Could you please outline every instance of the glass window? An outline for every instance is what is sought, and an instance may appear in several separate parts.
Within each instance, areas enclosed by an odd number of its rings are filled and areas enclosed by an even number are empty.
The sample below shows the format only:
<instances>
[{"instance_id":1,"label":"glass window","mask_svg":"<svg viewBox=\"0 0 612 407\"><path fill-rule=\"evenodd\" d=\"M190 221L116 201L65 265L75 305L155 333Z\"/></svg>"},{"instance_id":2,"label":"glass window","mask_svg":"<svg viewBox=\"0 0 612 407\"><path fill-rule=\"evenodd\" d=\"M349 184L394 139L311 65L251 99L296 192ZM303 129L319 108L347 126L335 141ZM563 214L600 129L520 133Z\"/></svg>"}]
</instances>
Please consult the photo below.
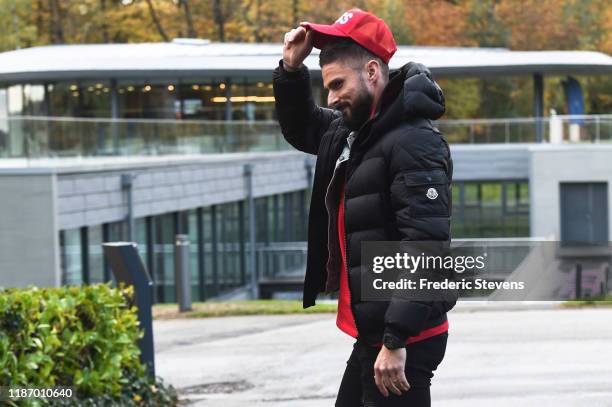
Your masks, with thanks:
<instances>
[{"instance_id":1,"label":"glass window","mask_svg":"<svg viewBox=\"0 0 612 407\"><path fill-rule=\"evenodd\" d=\"M62 284L69 285L79 285L83 283L82 272L82 250L80 229L71 229L60 232L61 267L62 271Z\"/></svg>"},{"instance_id":2,"label":"glass window","mask_svg":"<svg viewBox=\"0 0 612 407\"><path fill-rule=\"evenodd\" d=\"M69 116L74 117L79 116L79 102L81 98L79 85L76 83L59 82L49 86L49 90L50 110L49 114L55 116Z\"/></svg>"},{"instance_id":3,"label":"glass window","mask_svg":"<svg viewBox=\"0 0 612 407\"><path fill-rule=\"evenodd\" d=\"M140 258L150 274L152 271L148 270L149 266L147 263L148 259L148 248L147 225L147 218L138 218L134 220L135 227L135 231L134 236Z\"/></svg>"},{"instance_id":4,"label":"glass window","mask_svg":"<svg viewBox=\"0 0 612 407\"><path fill-rule=\"evenodd\" d=\"M144 104L143 89L145 85L144 81L136 82L131 81L129 82L120 82L117 89L118 95L118 100L119 116L123 118L140 118L145 117Z\"/></svg>"},{"instance_id":5,"label":"glass window","mask_svg":"<svg viewBox=\"0 0 612 407\"><path fill-rule=\"evenodd\" d=\"M254 86L245 81L232 80L231 83L230 98L232 110L231 116L232 120L247 120L251 121L255 120L256 104L256 100L257 100L250 90Z\"/></svg>"},{"instance_id":6,"label":"glass window","mask_svg":"<svg viewBox=\"0 0 612 407\"><path fill-rule=\"evenodd\" d=\"M99 81L95 82L87 82L79 84L79 90L77 99L79 104L78 116L83 117L103 117L107 118L111 116L111 106L110 83L106 81Z\"/></svg>"},{"instance_id":7,"label":"glass window","mask_svg":"<svg viewBox=\"0 0 612 407\"><path fill-rule=\"evenodd\" d=\"M274 120L275 116L274 98L273 94L272 83L263 81L253 82L249 82L247 78L233 80L231 86L232 120L258 121L267 120Z\"/></svg>"},{"instance_id":8,"label":"glass window","mask_svg":"<svg viewBox=\"0 0 612 407\"><path fill-rule=\"evenodd\" d=\"M110 223L103 225L103 229L106 228L108 234L105 238L105 242L116 242L123 241L127 240L127 226L126 222L120 221L122 222L116 222ZM114 286L116 284L116 280L111 270L109 268L108 273ZM104 230L103 233L104 236Z\"/></svg>"},{"instance_id":9,"label":"glass window","mask_svg":"<svg viewBox=\"0 0 612 407\"><path fill-rule=\"evenodd\" d=\"M102 244L103 238L102 225L89 227L87 228L88 250L89 260L88 258L90 284L102 283L105 282L104 273L104 265Z\"/></svg>"},{"instance_id":10,"label":"glass window","mask_svg":"<svg viewBox=\"0 0 612 407\"><path fill-rule=\"evenodd\" d=\"M123 221L118 222L108 223L109 237L109 242L113 242L124 241L127 239L127 224Z\"/></svg>"},{"instance_id":11,"label":"glass window","mask_svg":"<svg viewBox=\"0 0 612 407\"><path fill-rule=\"evenodd\" d=\"M36 116L43 116L47 114L47 111L45 99L45 85L35 84L27 84L23 86L23 110L24 114Z\"/></svg>"},{"instance_id":12,"label":"glass window","mask_svg":"<svg viewBox=\"0 0 612 407\"><path fill-rule=\"evenodd\" d=\"M171 119L180 118L180 103L178 97L179 90L175 81L167 80L169 81L156 80L152 81L146 80L139 81L128 80L119 82L117 91L118 101L119 116L123 118L152 118Z\"/></svg>"},{"instance_id":13,"label":"glass window","mask_svg":"<svg viewBox=\"0 0 612 407\"><path fill-rule=\"evenodd\" d=\"M504 197L505 199L504 211L503 215L504 219L505 233L510 236L530 236L529 213L529 187L528 182L507 182L502 185L505 189Z\"/></svg>"},{"instance_id":14,"label":"glass window","mask_svg":"<svg viewBox=\"0 0 612 407\"><path fill-rule=\"evenodd\" d=\"M8 109L9 115L23 115L24 113L23 87L20 85L15 85L8 88Z\"/></svg>"},{"instance_id":15,"label":"glass window","mask_svg":"<svg viewBox=\"0 0 612 407\"><path fill-rule=\"evenodd\" d=\"M243 285L246 284L248 271L247 268L247 251L250 251L250 221L248 201L244 200L237 203L238 207L237 228L238 257L239 277L237 284Z\"/></svg>"},{"instance_id":16,"label":"glass window","mask_svg":"<svg viewBox=\"0 0 612 407\"><path fill-rule=\"evenodd\" d=\"M309 200L309 190L304 190L297 193L298 195L299 206L297 208L298 214L296 217L297 224L296 228L298 232L297 233L296 240L301 241L307 241L308 220Z\"/></svg>"},{"instance_id":17,"label":"glass window","mask_svg":"<svg viewBox=\"0 0 612 407\"><path fill-rule=\"evenodd\" d=\"M451 233L454 238L518 237L524 237L529 236L529 217L528 184L524 182L463 182L453 184L453 212Z\"/></svg>"},{"instance_id":18,"label":"glass window","mask_svg":"<svg viewBox=\"0 0 612 407\"><path fill-rule=\"evenodd\" d=\"M294 233L294 225L295 219L293 216L293 212L294 202L292 193L284 193L283 196L283 217L284 221L283 225L284 231L283 235L284 241L292 241Z\"/></svg>"},{"instance_id":19,"label":"glass window","mask_svg":"<svg viewBox=\"0 0 612 407\"><path fill-rule=\"evenodd\" d=\"M156 286L157 302L176 302L174 274L174 255L175 223L173 214L164 214L154 217L155 233L154 258L154 281Z\"/></svg>"},{"instance_id":20,"label":"glass window","mask_svg":"<svg viewBox=\"0 0 612 407\"><path fill-rule=\"evenodd\" d=\"M282 208L283 208L283 195L275 195L271 197L271 205L268 206L269 212L269 216L268 218L270 222L271 241L277 242L282 241L284 229L283 225L284 215Z\"/></svg>"},{"instance_id":21,"label":"glass window","mask_svg":"<svg viewBox=\"0 0 612 407\"><path fill-rule=\"evenodd\" d=\"M268 207L269 197L263 197L255 199L256 222L256 241L260 243L269 243L270 239L269 228L269 219L268 221L269 214Z\"/></svg>"},{"instance_id":22,"label":"glass window","mask_svg":"<svg viewBox=\"0 0 612 407\"><path fill-rule=\"evenodd\" d=\"M18 125L20 126L24 136L23 143L24 141L25 154L30 157L47 156L49 147L49 135L47 123L43 122L20 121ZM34 84L27 84L23 86L23 113L27 115L38 116L45 116L48 114L46 90L46 85Z\"/></svg>"},{"instance_id":23,"label":"glass window","mask_svg":"<svg viewBox=\"0 0 612 407\"><path fill-rule=\"evenodd\" d=\"M16 120L10 122L10 129L6 143L6 151L5 156L12 157L23 157L26 151L25 142L27 131L26 127L23 121L14 121ZM8 116L16 116L25 114L24 110L23 89L22 85L16 85L8 88L7 91L8 96L7 100L8 112Z\"/></svg>"},{"instance_id":24,"label":"glass window","mask_svg":"<svg viewBox=\"0 0 612 407\"><path fill-rule=\"evenodd\" d=\"M217 218L217 206L203 208L204 246L204 251L205 289L206 295L213 296L218 294L217 282L218 280L218 252L217 254L218 246L216 239L218 238L218 228L216 220Z\"/></svg>"},{"instance_id":25,"label":"glass window","mask_svg":"<svg viewBox=\"0 0 612 407\"><path fill-rule=\"evenodd\" d=\"M227 83L223 80L207 80L203 81L191 80L185 80L179 86L177 109L180 118L189 119L225 120L225 108L227 97Z\"/></svg>"},{"instance_id":26,"label":"glass window","mask_svg":"<svg viewBox=\"0 0 612 407\"><path fill-rule=\"evenodd\" d=\"M506 195L507 205L506 203L507 212L512 213L528 211L529 203L529 191L527 182L509 182L504 184L506 191Z\"/></svg>"},{"instance_id":27,"label":"glass window","mask_svg":"<svg viewBox=\"0 0 612 407\"><path fill-rule=\"evenodd\" d=\"M463 183L464 195L464 205L472 207L475 206L477 207L481 205L481 196L482 194L481 185L477 183Z\"/></svg>"},{"instance_id":28,"label":"glass window","mask_svg":"<svg viewBox=\"0 0 612 407\"><path fill-rule=\"evenodd\" d=\"M8 105L7 90L0 88L0 157L3 157L7 155L7 150L9 143L8 137L9 137Z\"/></svg>"},{"instance_id":29,"label":"glass window","mask_svg":"<svg viewBox=\"0 0 612 407\"><path fill-rule=\"evenodd\" d=\"M4 88L0 88L0 117L8 117L8 107L7 90Z\"/></svg>"},{"instance_id":30,"label":"glass window","mask_svg":"<svg viewBox=\"0 0 612 407\"><path fill-rule=\"evenodd\" d=\"M496 236L500 236L500 233L503 233L504 225L504 220L502 214L502 189L500 183L482 183L481 186L481 197L480 218L481 222L480 227L480 233L483 237Z\"/></svg>"},{"instance_id":31,"label":"glass window","mask_svg":"<svg viewBox=\"0 0 612 407\"><path fill-rule=\"evenodd\" d=\"M48 149L57 154L69 154L84 155L107 154L112 151L113 145L109 123L79 121L75 122L65 121L50 121L44 122L38 139L40 145L45 141ZM48 115L55 116L90 117L96 118L101 117L106 118L110 116L110 91L106 82L77 83L67 82L60 82L47 85L48 104Z\"/></svg>"},{"instance_id":32,"label":"glass window","mask_svg":"<svg viewBox=\"0 0 612 407\"><path fill-rule=\"evenodd\" d=\"M463 229L464 221L463 217L464 215L464 207L465 203L463 195L465 191L464 184L459 182L452 185L451 189L452 195L452 205L451 228L451 236L455 238L465 236L465 233Z\"/></svg>"},{"instance_id":33,"label":"glass window","mask_svg":"<svg viewBox=\"0 0 612 407\"><path fill-rule=\"evenodd\" d=\"M111 116L111 96L110 81L101 81L69 82L58 82L49 85L47 89L49 102L49 115L55 116L96 117L107 118Z\"/></svg>"},{"instance_id":34,"label":"glass window","mask_svg":"<svg viewBox=\"0 0 612 407\"><path fill-rule=\"evenodd\" d=\"M219 282L221 290L232 288L241 283L241 250L240 245L241 239L240 232L239 205L237 201L232 203L224 204L218 206L219 212L219 233L218 237L219 245L219 265L220 269L219 278Z\"/></svg>"},{"instance_id":35,"label":"glass window","mask_svg":"<svg viewBox=\"0 0 612 407\"><path fill-rule=\"evenodd\" d=\"M193 209L187 212L187 230L190 242L190 261L191 283L191 296L192 300L204 300L201 295L200 285L199 283L200 279L199 277L200 273L199 262L199 242L200 234L198 230L198 210Z\"/></svg>"},{"instance_id":36,"label":"glass window","mask_svg":"<svg viewBox=\"0 0 612 407\"><path fill-rule=\"evenodd\" d=\"M287 241L305 241L307 238L306 234L307 224L307 212L306 191L298 191L287 194L286 200L288 207L286 210L290 217L290 230L288 234Z\"/></svg>"}]
</instances>

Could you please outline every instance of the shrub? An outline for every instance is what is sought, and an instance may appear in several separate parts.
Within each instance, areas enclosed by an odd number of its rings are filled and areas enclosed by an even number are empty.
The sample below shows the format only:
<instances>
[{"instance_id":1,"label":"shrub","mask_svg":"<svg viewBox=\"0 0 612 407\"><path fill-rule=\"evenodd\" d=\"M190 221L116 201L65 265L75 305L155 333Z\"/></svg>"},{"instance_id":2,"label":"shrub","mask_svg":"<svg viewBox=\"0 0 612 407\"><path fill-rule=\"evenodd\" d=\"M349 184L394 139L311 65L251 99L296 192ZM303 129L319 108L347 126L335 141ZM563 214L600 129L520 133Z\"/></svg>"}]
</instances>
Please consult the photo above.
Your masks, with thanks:
<instances>
[{"instance_id":1,"label":"shrub","mask_svg":"<svg viewBox=\"0 0 612 407\"><path fill-rule=\"evenodd\" d=\"M0 386L45 388L61 386L73 386L75 394L72 400L27 400L24 405L137 405L176 405L176 393L173 388L164 386L162 382L146 377L144 366L140 362L140 350L136 342L142 335L133 302L133 287L111 288L110 283L77 287L9 289L0 292Z\"/></svg>"}]
</instances>

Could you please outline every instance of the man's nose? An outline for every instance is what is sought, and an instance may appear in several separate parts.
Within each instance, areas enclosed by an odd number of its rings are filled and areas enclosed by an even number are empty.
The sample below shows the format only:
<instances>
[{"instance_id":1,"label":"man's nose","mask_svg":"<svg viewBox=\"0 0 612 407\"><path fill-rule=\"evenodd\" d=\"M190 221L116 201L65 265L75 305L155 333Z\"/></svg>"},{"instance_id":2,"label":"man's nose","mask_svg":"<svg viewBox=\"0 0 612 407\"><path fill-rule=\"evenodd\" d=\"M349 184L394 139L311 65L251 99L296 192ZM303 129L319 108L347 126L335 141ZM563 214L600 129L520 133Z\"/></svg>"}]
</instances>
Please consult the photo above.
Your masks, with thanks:
<instances>
[{"instance_id":1,"label":"man's nose","mask_svg":"<svg viewBox=\"0 0 612 407\"><path fill-rule=\"evenodd\" d=\"M334 92L329 92L327 102L329 107L331 107L335 105L336 104L338 99Z\"/></svg>"}]
</instances>

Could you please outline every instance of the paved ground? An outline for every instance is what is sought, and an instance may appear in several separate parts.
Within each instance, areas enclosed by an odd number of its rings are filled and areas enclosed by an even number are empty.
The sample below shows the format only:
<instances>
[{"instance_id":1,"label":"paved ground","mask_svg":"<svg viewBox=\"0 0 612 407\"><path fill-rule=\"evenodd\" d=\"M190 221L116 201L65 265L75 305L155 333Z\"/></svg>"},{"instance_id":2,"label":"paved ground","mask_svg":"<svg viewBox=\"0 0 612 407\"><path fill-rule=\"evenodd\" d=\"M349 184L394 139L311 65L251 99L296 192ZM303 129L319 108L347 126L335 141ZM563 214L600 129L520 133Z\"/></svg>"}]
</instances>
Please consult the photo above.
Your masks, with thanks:
<instances>
[{"instance_id":1,"label":"paved ground","mask_svg":"<svg viewBox=\"0 0 612 407\"><path fill-rule=\"evenodd\" d=\"M465 302L450 314L451 328L446 358L434 376L432 390L433 406L440 407L528 407L556 406L612 407L612 309L586 309L566 310L552 309L548 304L518 305L496 303L489 306ZM190 401L189 406L220 406L225 407L262 406L323 407L332 406L346 360L353 341L335 328L333 315L305 315L240 317L189 320L154 321L157 373L180 390Z\"/></svg>"}]
</instances>

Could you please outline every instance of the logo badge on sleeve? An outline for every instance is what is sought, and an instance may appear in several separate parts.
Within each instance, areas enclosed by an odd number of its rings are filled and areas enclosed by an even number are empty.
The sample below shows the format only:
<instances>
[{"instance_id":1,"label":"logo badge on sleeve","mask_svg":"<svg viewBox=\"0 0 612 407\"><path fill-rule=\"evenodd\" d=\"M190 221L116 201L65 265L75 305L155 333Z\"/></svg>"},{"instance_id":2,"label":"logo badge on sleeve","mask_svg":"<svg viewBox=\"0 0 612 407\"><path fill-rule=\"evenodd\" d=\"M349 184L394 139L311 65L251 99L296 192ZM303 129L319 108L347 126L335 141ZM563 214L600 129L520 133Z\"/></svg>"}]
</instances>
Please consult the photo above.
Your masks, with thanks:
<instances>
[{"instance_id":1,"label":"logo badge on sleeve","mask_svg":"<svg viewBox=\"0 0 612 407\"><path fill-rule=\"evenodd\" d=\"M426 197L432 200L436 199L438 197L438 193L436 189L434 188L430 188L427 190Z\"/></svg>"}]
</instances>

